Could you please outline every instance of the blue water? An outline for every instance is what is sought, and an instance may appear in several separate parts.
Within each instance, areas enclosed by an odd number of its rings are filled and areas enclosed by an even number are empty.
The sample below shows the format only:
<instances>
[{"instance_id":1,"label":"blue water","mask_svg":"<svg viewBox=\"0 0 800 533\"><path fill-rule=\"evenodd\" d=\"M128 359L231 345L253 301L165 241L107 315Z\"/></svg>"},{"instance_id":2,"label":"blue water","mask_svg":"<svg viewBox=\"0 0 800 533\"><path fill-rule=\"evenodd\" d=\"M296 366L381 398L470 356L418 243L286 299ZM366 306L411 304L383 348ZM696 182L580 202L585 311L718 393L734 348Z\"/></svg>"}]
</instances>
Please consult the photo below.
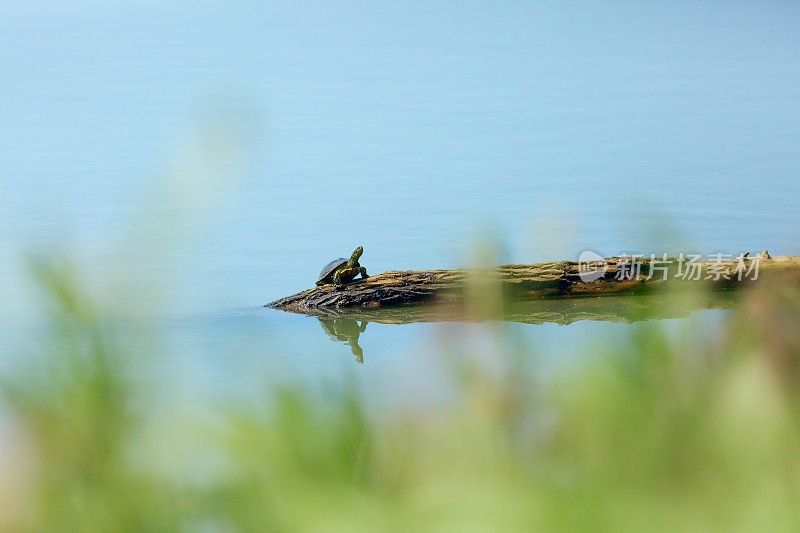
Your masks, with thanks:
<instances>
[{"instance_id":1,"label":"blue water","mask_svg":"<svg viewBox=\"0 0 800 533\"><path fill-rule=\"evenodd\" d=\"M310 286L322 265L362 244L368 271L469 265L476 242L498 242L496 261L521 262L575 257L586 247L604 254L667 252L733 253L768 248L772 254L800 255L800 6L793 2L691 2L393 2L365 3L229 2L140 2L134 5L31 3L4 6L0 18L0 236L0 337L20 339L35 328L40 313L25 274L24 255L55 247L74 259L79 273L119 310L158 318L177 358L171 375L235 383L247 374L326 375L353 363L348 348L331 344L316 321L259 308L264 302ZM436 327L372 325L361 338L368 358L361 371L373 376L419 373ZM553 347L572 345L600 329L626 326L577 324L570 326L522 326L530 335L553 336ZM257 355L238 359L218 354L230 348Z\"/></svg>"}]
</instances>

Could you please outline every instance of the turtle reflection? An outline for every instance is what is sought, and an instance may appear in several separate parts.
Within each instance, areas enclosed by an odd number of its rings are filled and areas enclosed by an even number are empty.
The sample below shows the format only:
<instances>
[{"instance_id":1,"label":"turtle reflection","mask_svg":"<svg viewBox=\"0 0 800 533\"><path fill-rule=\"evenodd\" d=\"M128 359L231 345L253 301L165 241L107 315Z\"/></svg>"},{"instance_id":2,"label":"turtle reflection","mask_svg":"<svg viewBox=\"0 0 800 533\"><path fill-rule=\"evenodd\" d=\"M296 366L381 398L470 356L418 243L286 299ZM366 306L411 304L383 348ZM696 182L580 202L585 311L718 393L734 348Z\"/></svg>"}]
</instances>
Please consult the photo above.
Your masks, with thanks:
<instances>
[{"instance_id":1,"label":"turtle reflection","mask_svg":"<svg viewBox=\"0 0 800 533\"><path fill-rule=\"evenodd\" d=\"M327 317L317 317L324 331L335 341L339 341L347 343L350 347L355 359L359 364L363 364L363 351L358 342L360 334L364 332L368 323L367 321L362 321L360 325L356 319L340 317L335 318Z\"/></svg>"}]
</instances>

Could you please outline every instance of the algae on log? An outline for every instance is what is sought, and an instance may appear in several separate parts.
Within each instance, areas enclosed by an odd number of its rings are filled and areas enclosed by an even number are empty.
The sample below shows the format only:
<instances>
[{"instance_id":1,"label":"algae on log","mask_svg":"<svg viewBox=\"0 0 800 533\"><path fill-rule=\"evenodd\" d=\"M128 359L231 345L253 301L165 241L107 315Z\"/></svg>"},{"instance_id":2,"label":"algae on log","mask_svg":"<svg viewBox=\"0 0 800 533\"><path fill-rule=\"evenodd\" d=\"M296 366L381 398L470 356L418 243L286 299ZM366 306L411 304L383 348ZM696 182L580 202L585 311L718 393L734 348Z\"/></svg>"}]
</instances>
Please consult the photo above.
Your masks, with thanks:
<instances>
[{"instance_id":1,"label":"algae on log","mask_svg":"<svg viewBox=\"0 0 800 533\"><path fill-rule=\"evenodd\" d=\"M370 309L427 303L458 305L466 301L471 290L496 289L509 301L529 301L543 299L641 293L656 288L670 290L723 290L751 284L776 275L785 275L784 283L800 285L800 257L770 257L766 255L723 262L707 260L694 262L699 271L686 280L676 276L679 266L685 271L688 265L674 258L665 261L658 259L652 264L648 258L632 264L627 258L613 257L604 260L605 267L594 281L583 281L577 261L557 261L533 264L510 264L488 269L433 270L425 271L391 271L350 282L339 290L331 285L317 287L268 303L266 307L288 311L318 315L333 309ZM753 272L740 272L735 269L754 267L757 261L758 280L752 280ZM666 280L661 269L666 269Z\"/></svg>"}]
</instances>

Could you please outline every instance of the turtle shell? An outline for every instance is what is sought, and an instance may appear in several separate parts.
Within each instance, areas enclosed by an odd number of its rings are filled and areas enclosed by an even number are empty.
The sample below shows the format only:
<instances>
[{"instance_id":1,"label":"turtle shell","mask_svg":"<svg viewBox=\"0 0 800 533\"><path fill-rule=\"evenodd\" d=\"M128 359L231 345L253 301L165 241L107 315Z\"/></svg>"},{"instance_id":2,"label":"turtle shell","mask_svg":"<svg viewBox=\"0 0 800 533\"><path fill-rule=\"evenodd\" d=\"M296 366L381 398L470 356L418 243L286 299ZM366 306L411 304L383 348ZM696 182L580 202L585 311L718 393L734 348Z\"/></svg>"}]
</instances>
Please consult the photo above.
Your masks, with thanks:
<instances>
[{"instance_id":1,"label":"turtle shell","mask_svg":"<svg viewBox=\"0 0 800 533\"><path fill-rule=\"evenodd\" d=\"M332 275L338 267L348 263L348 259L340 257L332 261L325 266L320 273L318 281L322 281Z\"/></svg>"}]
</instances>

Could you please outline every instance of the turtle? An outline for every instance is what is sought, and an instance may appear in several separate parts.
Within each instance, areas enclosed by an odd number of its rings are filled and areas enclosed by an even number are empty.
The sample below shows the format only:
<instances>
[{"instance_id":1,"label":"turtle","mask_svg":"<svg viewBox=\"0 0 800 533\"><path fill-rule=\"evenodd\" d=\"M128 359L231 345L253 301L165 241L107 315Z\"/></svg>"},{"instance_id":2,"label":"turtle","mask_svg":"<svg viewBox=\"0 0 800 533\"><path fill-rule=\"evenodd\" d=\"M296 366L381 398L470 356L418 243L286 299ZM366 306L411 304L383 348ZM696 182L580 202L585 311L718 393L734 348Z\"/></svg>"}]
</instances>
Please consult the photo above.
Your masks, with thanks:
<instances>
[{"instance_id":1,"label":"turtle","mask_svg":"<svg viewBox=\"0 0 800 533\"><path fill-rule=\"evenodd\" d=\"M330 262L323 268L316 283L317 286L333 283L336 288L341 288L343 284L352 280L360 273L363 279L368 277L366 269L360 265L358 261L363 252L362 246L358 246L351 255L349 260L341 257Z\"/></svg>"}]
</instances>

